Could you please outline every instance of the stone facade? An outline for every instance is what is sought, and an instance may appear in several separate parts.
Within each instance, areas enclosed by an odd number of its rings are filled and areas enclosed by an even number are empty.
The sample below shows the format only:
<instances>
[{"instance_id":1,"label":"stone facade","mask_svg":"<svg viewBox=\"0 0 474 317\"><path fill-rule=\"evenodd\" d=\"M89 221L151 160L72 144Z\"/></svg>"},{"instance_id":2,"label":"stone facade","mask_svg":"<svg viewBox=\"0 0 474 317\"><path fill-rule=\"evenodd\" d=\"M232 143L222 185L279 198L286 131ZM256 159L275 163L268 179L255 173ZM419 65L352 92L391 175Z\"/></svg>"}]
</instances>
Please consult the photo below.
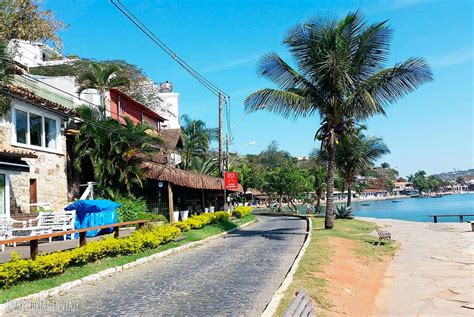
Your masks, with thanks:
<instances>
[{"instance_id":1,"label":"stone facade","mask_svg":"<svg viewBox=\"0 0 474 317\"><path fill-rule=\"evenodd\" d=\"M57 140L58 147L58 151L53 151L36 149L26 146L21 146L13 144L13 131L12 114L10 113L4 117L4 119L0 126L0 142L20 148L29 150L37 156L37 158L27 158L23 159L30 167L30 173L13 173L9 175L10 185L10 210L11 214L20 212L29 213L29 208L20 209L20 206L30 203L30 179L36 179L37 197L37 202L42 203L51 203L53 210L61 210L68 204L67 177L66 138L62 132ZM58 118L62 122L65 118L31 104L13 98L13 107L17 105L36 111Z\"/></svg>"}]
</instances>

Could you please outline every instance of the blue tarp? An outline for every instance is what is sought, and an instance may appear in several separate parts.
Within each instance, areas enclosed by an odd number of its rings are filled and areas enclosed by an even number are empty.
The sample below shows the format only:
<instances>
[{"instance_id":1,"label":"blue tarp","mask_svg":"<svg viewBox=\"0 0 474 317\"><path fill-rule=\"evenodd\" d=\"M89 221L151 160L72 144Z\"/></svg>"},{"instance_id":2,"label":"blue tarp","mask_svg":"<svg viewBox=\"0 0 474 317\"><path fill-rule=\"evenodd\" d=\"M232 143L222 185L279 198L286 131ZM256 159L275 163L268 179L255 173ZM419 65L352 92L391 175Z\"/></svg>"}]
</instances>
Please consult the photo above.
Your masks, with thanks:
<instances>
[{"instance_id":1,"label":"blue tarp","mask_svg":"<svg viewBox=\"0 0 474 317\"><path fill-rule=\"evenodd\" d=\"M121 206L121 204L108 200L79 200L64 208L66 210L76 210L75 228L78 229L117 223L118 217L116 209ZM100 233L103 234L113 232L112 227L107 229L97 230L92 230L87 232L85 236L90 237L96 236Z\"/></svg>"}]
</instances>

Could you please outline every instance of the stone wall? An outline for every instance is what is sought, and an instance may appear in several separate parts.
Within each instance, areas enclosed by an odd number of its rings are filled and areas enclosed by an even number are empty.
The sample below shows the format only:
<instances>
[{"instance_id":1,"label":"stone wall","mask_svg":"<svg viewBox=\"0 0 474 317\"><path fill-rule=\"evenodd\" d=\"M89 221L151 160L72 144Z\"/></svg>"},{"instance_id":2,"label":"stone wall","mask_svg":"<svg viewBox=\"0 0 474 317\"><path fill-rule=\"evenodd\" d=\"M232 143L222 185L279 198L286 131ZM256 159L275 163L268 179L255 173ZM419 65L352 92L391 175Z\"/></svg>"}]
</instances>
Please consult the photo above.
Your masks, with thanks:
<instances>
[{"instance_id":1,"label":"stone wall","mask_svg":"<svg viewBox=\"0 0 474 317\"><path fill-rule=\"evenodd\" d=\"M10 207L11 213L25 212L29 212L29 208L20 209L19 206L30 203L30 179L36 179L37 193L37 201L41 203L51 203L53 210L61 210L68 204L67 183L67 171L66 166L67 162L66 155L66 137L62 134L58 141L62 154L52 153L47 151L35 150L25 147L20 149L26 149L36 154L37 158L33 159L27 158L23 159L30 167L30 172L16 173L9 174L10 182ZM4 121L0 126L0 141L6 144L12 145L12 131L11 114L6 116ZM35 107L32 104L28 107ZM14 102L17 102L14 98Z\"/></svg>"}]
</instances>

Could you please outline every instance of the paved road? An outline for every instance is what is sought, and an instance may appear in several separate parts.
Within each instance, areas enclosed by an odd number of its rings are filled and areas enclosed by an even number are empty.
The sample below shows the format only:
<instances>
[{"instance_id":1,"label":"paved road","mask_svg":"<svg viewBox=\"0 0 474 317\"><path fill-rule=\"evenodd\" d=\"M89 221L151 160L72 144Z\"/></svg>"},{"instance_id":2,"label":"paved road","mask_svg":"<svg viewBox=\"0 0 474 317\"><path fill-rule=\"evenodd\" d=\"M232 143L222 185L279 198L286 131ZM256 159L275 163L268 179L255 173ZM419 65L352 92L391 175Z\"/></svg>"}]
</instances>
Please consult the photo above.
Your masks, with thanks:
<instances>
[{"instance_id":1,"label":"paved road","mask_svg":"<svg viewBox=\"0 0 474 317\"><path fill-rule=\"evenodd\" d=\"M235 315L258 316L262 312L282 281L303 243L306 225L305 221L298 218L258 216L258 223L232 233L225 238L213 240L208 244L185 251L179 254L156 260L122 272L89 285L80 286L52 299L60 302L65 299L76 300L79 310L75 315L191 315L198 316Z\"/></svg>"}]
</instances>

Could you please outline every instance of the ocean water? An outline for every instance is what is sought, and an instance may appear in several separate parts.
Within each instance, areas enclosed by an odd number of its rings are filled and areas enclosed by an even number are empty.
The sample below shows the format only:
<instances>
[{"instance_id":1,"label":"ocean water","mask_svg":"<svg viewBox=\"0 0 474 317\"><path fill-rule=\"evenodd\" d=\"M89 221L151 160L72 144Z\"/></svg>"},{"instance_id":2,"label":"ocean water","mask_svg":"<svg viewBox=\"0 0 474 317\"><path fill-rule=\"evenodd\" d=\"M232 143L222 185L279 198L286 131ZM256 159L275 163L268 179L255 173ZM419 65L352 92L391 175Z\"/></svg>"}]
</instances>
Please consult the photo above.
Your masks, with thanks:
<instances>
[{"instance_id":1,"label":"ocean water","mask_svg":"<svg viewBox=\"0 0 474 317\"><path fill-rule=\"evenodd\" d=\"M426 222L433 222L433 218L428 216L436 214L474 214L474 194L458 194L444 196L440 198L404 198L395 203L391 200L359 202L353 203L353 212L355 216L362 217L385 218L411 221ZM444 217L438 218L438 222L459 222L459 217ZM464 221L474 221L474 217L464 217ZM369 204L367 207L361 204Z\"/></svg>"}]
</instances>

